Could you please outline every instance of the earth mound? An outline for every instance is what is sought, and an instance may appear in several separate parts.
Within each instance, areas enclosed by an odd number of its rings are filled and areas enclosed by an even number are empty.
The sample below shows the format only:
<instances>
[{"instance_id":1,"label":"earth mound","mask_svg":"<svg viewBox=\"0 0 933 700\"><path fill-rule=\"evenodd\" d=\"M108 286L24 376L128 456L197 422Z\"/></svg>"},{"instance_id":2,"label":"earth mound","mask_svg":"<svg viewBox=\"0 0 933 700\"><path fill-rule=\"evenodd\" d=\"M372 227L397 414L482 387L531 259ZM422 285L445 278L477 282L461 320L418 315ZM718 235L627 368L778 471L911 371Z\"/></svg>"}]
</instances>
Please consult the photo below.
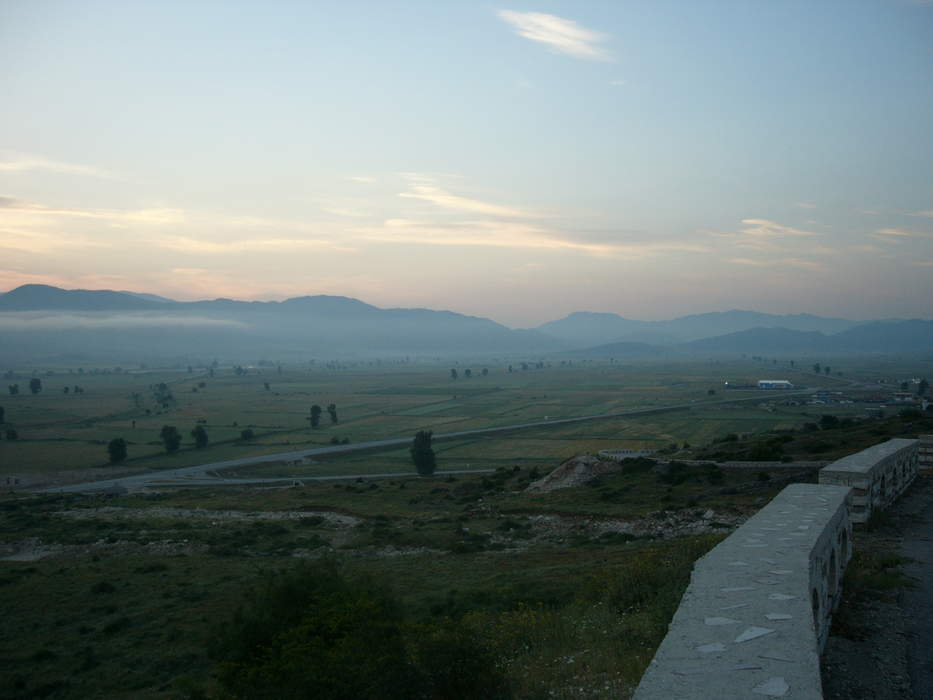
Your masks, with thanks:
<instances>
[{"instance_id":1,"label":"earth mound","mask_svg":"<svg viewBox=\"0 0 933 700\"><path fill-rule=\"evenodd\" d=\"M545 492L582 485L604 474L621 472L623 468L620 463L612 460L602 460L592 456L576 456L567 460L546 476L530 484L526 490L530 492Z\"/></svg>"}]
</instances>

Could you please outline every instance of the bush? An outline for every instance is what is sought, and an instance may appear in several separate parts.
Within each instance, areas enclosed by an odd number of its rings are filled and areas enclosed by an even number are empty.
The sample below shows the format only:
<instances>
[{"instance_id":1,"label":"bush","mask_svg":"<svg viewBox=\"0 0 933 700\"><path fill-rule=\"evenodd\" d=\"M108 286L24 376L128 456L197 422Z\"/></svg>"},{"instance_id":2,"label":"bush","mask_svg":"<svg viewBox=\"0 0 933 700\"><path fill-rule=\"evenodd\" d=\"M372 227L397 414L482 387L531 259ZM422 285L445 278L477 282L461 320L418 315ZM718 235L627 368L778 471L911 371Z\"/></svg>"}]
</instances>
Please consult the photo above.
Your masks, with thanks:
<instances>
[{"instance_id":1,"label":"bush","mask_svg":"<svg viewBox=\"0 0 933 700\"><path fill-rule=\"evenodd\" d=\"M459 625L447 620L442 624L413 625L405 619L402 609L384 590L367 580L345 578L331 562L300 566L271 577L245 601L229 623L217 632L211 651L218 663L217 678L225 698L417 698L506 697L505 684L494 668L494 663L477 639Z\"/></svg>"}]
</instances>

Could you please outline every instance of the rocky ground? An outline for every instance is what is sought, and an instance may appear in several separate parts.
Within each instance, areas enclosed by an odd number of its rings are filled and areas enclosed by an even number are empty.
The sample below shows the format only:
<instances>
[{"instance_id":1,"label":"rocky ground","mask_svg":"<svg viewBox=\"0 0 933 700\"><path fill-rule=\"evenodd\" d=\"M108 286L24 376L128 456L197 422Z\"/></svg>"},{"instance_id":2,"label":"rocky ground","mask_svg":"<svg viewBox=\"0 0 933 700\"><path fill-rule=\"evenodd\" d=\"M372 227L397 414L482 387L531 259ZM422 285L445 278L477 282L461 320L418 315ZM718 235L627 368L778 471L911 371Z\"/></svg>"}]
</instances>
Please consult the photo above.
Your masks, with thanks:
<instances>
[{"instance_id":1,"label":"rocky ground","mask_svg":"<svg viewBox=\"0 0 933 700\"><path fill-rule=\"evenodd\" d=\"M862 528L855 533L854 546L856 551L880 557L900 554L912 560L899 570L911 584L893 588L886 594L858 595L843 602L845 608L837 613L832 633L822 659L823 696L829 700L928 700L933 697L930 681L933 664L926 640L930 634L930 611L933 606L933 587L926 585L930 575L933 534L933 476L920 476L904 497L883 516L881 524L870 529Z\"/></svg>"}]
</instances>

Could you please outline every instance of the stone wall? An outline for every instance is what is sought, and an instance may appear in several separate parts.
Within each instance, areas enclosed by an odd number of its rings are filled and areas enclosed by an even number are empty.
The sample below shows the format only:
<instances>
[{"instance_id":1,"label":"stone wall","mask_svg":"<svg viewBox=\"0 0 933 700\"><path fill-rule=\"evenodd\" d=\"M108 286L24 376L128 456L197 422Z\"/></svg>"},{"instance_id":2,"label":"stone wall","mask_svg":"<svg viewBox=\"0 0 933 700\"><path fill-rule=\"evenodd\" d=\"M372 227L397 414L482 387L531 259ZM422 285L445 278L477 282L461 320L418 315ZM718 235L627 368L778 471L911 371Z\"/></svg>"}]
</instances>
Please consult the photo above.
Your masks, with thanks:
<instances>
[{"instance_id":1,"label":"stone wall","mask_svg":"<svg viewBox=\"0 0 933 700\"><path fill-rule=\"evenodd\" d=\"M918 449L918 468L928 473L933 471L933 435L920 435Z\"/></svg>"},{"instance_id":2,"label":"stone wall","mask_svg":"<svg viewBox=\"0 0 933 700\"><path fill-rule=\"evenodd\" d=\"M852 490L845 486L792 484L724 541L696 563L690 582L667 634L635 692L635 700L668 700L672 698L734 698L767 697L822 698L818 657L827 639L831 615L840 600L840 580L851 553L851 527L848 510Z\"/></svg>"},{"instance_id":3,"label":"stone wall","mask_svg":"<svg viewBox=\"0 0 933 700\"><path fill-rule=\"evenodd\" d=\"M867 522L874 510L885 508L898 498L916 477L918 469L919 441L915 439L893 439L836 461L823 468L818 475L820 484L842 485L852 487L853 495L851 518L854 522Z\"/></svg>"}]
</instances>

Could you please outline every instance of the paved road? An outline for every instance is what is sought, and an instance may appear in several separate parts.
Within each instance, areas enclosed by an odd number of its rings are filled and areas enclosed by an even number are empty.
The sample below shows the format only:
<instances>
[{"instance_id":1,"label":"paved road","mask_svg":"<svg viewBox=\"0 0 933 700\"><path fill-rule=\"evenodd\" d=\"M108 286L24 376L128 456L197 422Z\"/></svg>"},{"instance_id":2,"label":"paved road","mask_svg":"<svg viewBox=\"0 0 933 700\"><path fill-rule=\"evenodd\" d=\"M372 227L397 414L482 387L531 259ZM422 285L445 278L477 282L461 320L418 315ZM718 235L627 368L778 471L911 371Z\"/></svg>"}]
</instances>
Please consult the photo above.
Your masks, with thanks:
<instances>
[{"instance_id":1,"label":"paved road","mask_svg":"<svg viewBox=\"0 0 933 700\"><path fill-rule=\"evenodd\" d=\"M39 492L52 492L73 493L105 490L120 487L134 490L150 486L157 486L207 484L257 484L310 479L309 478L237 479L215 477L216 472L240 467L279 462L286 462L358 451L389 448L410 445L412 437L403 437L346 445L312 448L223 461L104 480L72 484L64 486L43 489ZM771 399L773 394L759 395L749 397L693 402L647 408L631 409L609 413L533 422L439 434L432 436L437 441L491 435L519 430L587 421L641 415L725 404L765 400L766 396ZM812 393L816 388L810 388L805 390L781 391L778 397ZM370 478L375 475L362 475L325 477L329 479Z\"/></svg>"},{"instance_id":2,"label":"paved road","mask_svg":"<svg viewBox=\"0 0 933 700\"><path fill-rule=\"evenodd\" d=\"M907 650L910 678L916 698L933 699L933 476L920 476L911 489L917 492L908 496L907 508L910 517L904 531L900 554L913 560L904 567L906 573L915 579L915 587L901 592L899 601L903 610L907 613Z\"/></svg>"}]
</instances>

